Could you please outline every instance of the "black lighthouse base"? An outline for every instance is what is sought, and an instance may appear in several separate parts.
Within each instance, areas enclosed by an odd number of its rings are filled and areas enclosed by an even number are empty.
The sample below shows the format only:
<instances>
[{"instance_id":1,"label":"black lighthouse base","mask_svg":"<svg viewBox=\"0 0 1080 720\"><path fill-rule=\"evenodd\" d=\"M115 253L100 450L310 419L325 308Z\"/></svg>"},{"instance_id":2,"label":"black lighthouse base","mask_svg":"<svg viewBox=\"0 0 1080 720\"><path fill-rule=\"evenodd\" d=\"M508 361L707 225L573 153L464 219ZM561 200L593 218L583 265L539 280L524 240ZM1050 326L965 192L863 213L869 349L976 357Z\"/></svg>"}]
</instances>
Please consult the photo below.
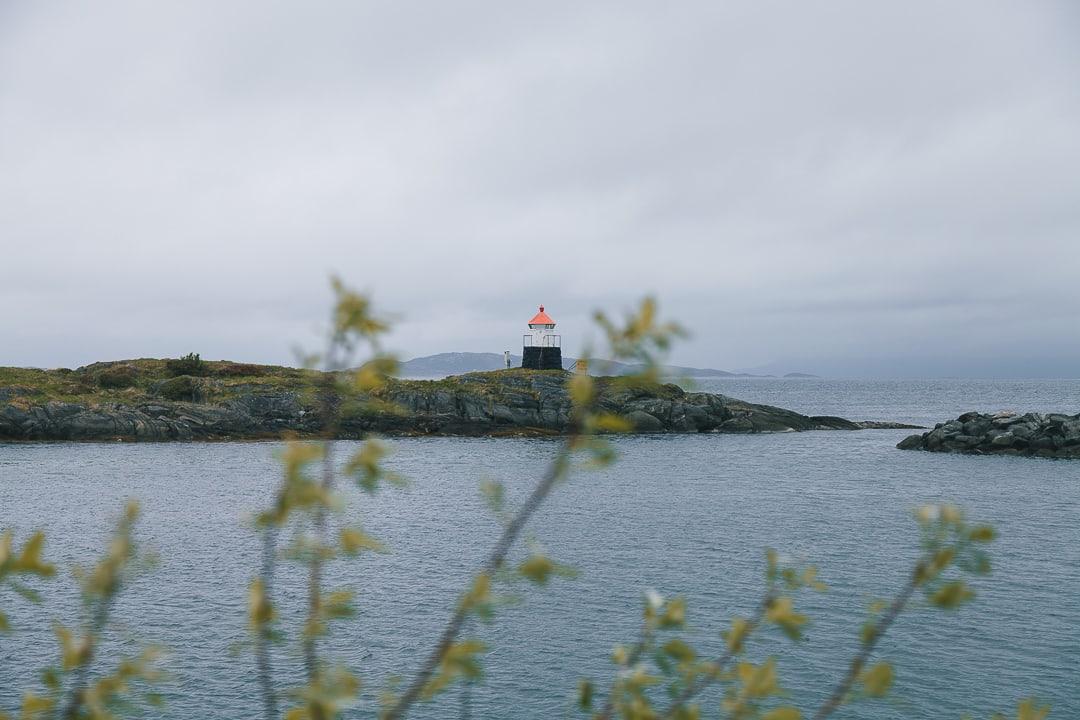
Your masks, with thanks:
<instances>
[{"instance_id":1,"label":"black lighthouse base","mask_svg":"<svg viewBox=\"0 0 1080 720\"><path fill-rule=\"evenodd\" d=\"M522 368L528 369L541 370L563 369L561 351L561 347L552 347L528 346L523 348Z\"/></svg>"}]
</instances>

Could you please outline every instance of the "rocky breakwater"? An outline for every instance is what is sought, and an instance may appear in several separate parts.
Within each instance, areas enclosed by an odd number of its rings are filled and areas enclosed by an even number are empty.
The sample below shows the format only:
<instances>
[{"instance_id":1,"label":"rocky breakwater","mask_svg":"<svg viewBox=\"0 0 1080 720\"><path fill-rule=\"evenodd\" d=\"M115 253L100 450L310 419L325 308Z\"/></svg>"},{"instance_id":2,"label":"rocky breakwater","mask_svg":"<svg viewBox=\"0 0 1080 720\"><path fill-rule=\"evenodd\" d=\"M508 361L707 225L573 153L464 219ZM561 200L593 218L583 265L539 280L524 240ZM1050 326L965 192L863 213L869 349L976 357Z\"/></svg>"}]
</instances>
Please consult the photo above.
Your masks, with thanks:
<instances>
[{"instance_id":1,"label":"rocky breakwater","mask_svg":"<svg viewBox=\"0 0 1080 720\"><path fill-rule=\"evenodd\" d=\"M1055 458L1080 458L1080 415L999 412L995 414L969 412L956 419L936 425L934 429L926 433L910 436L898 444L898 448L954 453L1019 455Z\"/></svg>"},{"instance_id":2,"label":"rocky breakwater","mask_svg":"<svg viewBox=\"0 0 1080 720\"><path fill-rule=\"evenodd\" d=\"M285 435L312 436L325 432L317 395L323 381L320 373L282 368L209 362L202 377L167 377L162 360L140 360L97 364L72 371L26 371L0 368L0 440L192 440L278 438ZM569 429L571 410L566 371L505 370L467 374L434 381L393 380L373 398L343 398L337 432L342 437L357 437L370 432L392 435L535 435L564 433ZM686 392L672 383L638 388L619 378L596 378L600 409L626 417L638 433L751 433L857 429L882 426L877 423L862 424L835 417L814 417L775 407L744 402L724 395ZM4 370L19 382L2 383ZM116 387L118 376L123 376L123 387Z\"/></svg>"}]
</instances>

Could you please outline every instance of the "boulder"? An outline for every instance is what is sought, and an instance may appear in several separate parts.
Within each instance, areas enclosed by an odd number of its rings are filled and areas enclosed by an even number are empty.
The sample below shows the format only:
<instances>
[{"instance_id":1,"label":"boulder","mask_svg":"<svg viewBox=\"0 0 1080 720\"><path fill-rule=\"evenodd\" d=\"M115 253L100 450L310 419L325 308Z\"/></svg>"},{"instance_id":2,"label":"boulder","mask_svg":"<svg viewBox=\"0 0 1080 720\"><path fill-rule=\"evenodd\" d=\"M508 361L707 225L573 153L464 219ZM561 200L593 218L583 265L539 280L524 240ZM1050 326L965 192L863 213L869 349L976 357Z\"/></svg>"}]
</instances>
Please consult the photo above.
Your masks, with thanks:
<instances>
[{"instance_id":1,"label":"boulder","mask_svg":"<svg viewBox=\"0 0 1080 720\"><path fill-rule=\"evenodd\" d=\"M626 420L631 423L635 431L640 432L662 432L664 429L664 424L655 416L647 412L640 410L635 410L626 415Z\"/></svg>"},{"instance_id":2,"label":"boulder","mask_svg":"<svg viewBox=\"0 0 1080 720\"><path fill-rule=\"evenodd\" d=\"M924 435L915 434L908 436L896 446L900 449L923 449Z\"/></svg>"}]
</instances>

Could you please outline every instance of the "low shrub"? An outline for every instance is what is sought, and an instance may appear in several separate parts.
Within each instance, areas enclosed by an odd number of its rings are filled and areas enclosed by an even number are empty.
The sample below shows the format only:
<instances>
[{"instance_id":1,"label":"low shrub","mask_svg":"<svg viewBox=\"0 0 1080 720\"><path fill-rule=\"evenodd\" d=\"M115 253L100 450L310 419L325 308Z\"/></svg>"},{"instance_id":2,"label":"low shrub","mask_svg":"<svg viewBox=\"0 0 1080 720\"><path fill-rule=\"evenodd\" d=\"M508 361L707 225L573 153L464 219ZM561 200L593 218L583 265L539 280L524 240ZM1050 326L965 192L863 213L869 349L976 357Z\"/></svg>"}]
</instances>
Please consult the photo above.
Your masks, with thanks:
<instances>
[{"instance_id":1,"label":"low shrub","mask_svg":"<svg viewBox=\"0 0 1080 720\"><path fill-rule=\"evenodd\" d=\"M163 381L155 386L154 393L167 400L192 402L197 402L201 396L201 383L195 377L184 375Z\"/></svg>"},{"instance_id":2,"label":"low shrub","mask_svg":"<svg viewBox=\"0 0 1080 720\"><path fill-rule=\"evenodd\" d=\"M183 356L178 359L171 359L166 362L166 372L173 377L187 376L200 377L208 375L210 370L207 364L200 357L199 353L190 353L187 355Z\"/></svg>"},{"instance_id":3,"label":"low shrub","mask_svg":"<svg viewBox=\"0 0 1080 720\"><path fill-rule=\"evenodd\" d=\"M116 365L105 368L98 373L96 379L99 386L105 389L117 389L130 387L135 385L138 375L137 369L131 365Z\"/></svg>"},{"instance_id":4,"label":"low shrub","mask_svg":"<svg viewBox=\"0 0 1080 720\"><path fill-rule=\"evenodd\" d=\"M215 374L221 377L241 377L262 376L266 374L265 369L261 366L248 363L227 363L216 370Z\"/></svg>"}]
</instances>

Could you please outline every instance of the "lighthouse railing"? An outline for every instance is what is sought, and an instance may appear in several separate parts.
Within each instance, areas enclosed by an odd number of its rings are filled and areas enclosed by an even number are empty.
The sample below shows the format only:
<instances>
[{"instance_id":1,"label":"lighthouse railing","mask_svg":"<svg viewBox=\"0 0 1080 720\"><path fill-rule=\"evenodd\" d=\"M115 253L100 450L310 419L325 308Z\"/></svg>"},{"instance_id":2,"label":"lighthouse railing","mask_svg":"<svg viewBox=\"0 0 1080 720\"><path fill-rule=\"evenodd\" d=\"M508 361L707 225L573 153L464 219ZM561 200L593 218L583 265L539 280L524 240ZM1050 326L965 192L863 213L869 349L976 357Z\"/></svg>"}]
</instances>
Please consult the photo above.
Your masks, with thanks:
<instances>
[{"instance_id":1,"label":"lighthouse railing","mask_svg":"<svg viewBox=\"0 0 1080 720\"><path fill-rule=\"evenodd\" d=\"M529 334L523 335L523 347L561 347L561 335L544 335L536 336Z\"/></svg>"}]
</instances>

